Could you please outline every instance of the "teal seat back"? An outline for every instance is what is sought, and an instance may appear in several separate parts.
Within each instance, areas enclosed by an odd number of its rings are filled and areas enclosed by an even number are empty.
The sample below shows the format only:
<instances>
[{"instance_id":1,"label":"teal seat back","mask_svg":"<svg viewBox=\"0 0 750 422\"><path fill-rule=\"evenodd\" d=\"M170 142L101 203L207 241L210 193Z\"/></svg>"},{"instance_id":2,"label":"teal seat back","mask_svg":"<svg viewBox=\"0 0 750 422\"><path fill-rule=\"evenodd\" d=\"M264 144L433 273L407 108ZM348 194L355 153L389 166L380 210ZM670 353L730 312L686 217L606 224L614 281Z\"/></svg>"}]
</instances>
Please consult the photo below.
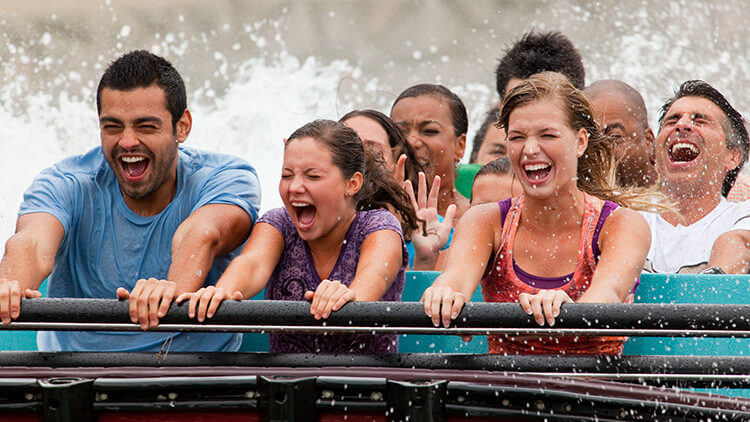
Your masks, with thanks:
<instances>
[{"instance_id":1,"label":"teal seat back","mask_svg":"<svg viewBox=\"0 0 750 422\"><path fill-rule=\"evenodd\" d=\"M241 352L269 352L269 341L268 334L264 333L243 333L243 340L239 350ZM263 300L265 297L265 290L263 290L250 299L252 300Z\"/></svg>"},{"instance_id":2,"label":"teal seat back","mask_svg":"<svg viewBox=\"0 0 750 422\"><path fill-rule=\"evenodd\" d=\"M642 303L701 303L724 304L750 304L750 275L685 275L663 274L643 274L636 292L635 302ZM750 339L716 338L670 338L641 337L630 339L625 346L624 354L633 355L706 355L745 356L750 355Z\"/></svg>"},{"instance_id":3,"label":"teal seat back","mask_svg":"<svg viewBox=\"0 0 750 422\"><path fill-rule=\"evenodd\" d=\"M404 353L487 353L488 350L486 336L474 336L471 342L464 342L459 336L437 335L403 335L399 335L399 352ZM439 273L434 271L407 271L406 275L405 286L402 298L402 302L419 302L423 293L433 282ZM482 302L481 286L470 299L475 302Z\"/></svg>"}]
</instances>

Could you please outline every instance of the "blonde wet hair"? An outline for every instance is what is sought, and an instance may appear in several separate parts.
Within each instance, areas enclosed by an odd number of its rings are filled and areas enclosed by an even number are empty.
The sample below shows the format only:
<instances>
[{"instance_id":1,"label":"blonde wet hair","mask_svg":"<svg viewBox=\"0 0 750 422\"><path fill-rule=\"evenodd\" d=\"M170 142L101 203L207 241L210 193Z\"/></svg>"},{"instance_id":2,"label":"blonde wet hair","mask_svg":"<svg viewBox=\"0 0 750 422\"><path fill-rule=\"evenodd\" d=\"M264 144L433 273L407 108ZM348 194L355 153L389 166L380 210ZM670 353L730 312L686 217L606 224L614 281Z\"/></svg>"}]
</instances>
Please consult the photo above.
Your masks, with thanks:
<instances>
[{"instance_id":1,"label":"blonde wet hair","mask_svg":"<svg viewBox=\"0 0 750 422\"><path fill-rule=\"evenodd\" d=\"M621 206L633 209L656 212L673 211L673 208L662 194L658 192L658 184L648 188L624 187L616 184L615 139L605 134L594 120L594 113L589 102L580 90L574 87L564 75L554 72L541 72L526 79L508 92L503 101L497 125L507 131L510 114L516 108L545 99L553 99L558 101L567 116L568 124L575 132L583 128L588 134L588 146L577 162L577 187L582 191L602 199L614 202Z\"/></svg>"}]
</instances>

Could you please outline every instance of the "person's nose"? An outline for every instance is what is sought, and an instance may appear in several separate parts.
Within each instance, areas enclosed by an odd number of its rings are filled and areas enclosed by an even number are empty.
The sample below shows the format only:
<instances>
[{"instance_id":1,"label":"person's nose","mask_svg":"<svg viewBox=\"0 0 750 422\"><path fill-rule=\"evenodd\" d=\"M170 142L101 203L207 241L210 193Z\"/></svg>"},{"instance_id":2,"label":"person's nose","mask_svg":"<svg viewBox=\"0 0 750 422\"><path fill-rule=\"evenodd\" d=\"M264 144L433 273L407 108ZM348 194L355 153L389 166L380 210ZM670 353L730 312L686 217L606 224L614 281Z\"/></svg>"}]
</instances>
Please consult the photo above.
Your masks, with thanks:
<instances>
[{"instance_id":1,"label":"person's nose","mask_svg":"<svg viewBox=\"0 0 750 422\"><path fill-rule=\"evenodd\" d=\"M136 132L131 128L126 127L122 132L121 138L118 142L119 146L127 150L133 149L141 144L138 136Z\"/></svg>"},{"instance_id":2,"label":"person's nose","mask_svg":"<svg viewBox=\"0 0 750 422\"><path fill-rule=\"evenodd\" d=\"M683 114L680 118L675 125L675 129L679 132L686 132L688 133L692 131L694 125L694 121L693 117L689 114Z\"/></svg>"},{"instance_id":3,"label":"person's nose","mask_svg":"<svg viewBox=\"0 0 750 422\"><path fill-rule=\"evenodd\" d=\"M299 193L303 193L305 190L304 182L300 176L294 176L291 181L290 184L289 188L290 192Z\"/></svg>"},{"instance_id":4,"label":"person's nose","mask_svg":"<svg viewBox=\"0 0 750 422\"><path fill-rule=\"evenodd\" d=\"M535 156L539 153L540 149L539 144L537 138L532 136L526 139L524 143L523 152L524 157L530 158Z\"/></svg>"}]
</instances>

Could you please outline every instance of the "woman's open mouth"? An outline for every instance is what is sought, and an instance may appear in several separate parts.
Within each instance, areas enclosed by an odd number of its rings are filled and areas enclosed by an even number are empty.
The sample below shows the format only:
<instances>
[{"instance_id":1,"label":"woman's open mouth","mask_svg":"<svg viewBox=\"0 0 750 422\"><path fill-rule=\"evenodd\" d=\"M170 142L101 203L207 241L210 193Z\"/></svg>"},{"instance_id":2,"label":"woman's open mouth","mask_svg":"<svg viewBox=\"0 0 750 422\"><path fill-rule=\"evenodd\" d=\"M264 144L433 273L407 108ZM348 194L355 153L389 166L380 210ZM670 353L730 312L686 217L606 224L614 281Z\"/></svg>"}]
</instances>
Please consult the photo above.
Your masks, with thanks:
<instances>
[{"instance_id":1,"label":"woman's open mouth","mask_svg":"<svg viewBox=\"0 0 750 422\"><path fill-rule=\"evenodd\" d=\"M533 185L541 184L547 181L550 175L552 167L550 164L544 163L537 163L533 164L527 164L523 165L524 174L528 182Z\"/></svg>"},{"instance_id":2,"label":"woman's open mouth","mask_svg":"<svg viewBox=\"0 0 750 422\"><path fill-rule=\"evenodd\" d=\"M138 182L144 178L150 165L150 158L143 156L121 155L118 159L124 175L127 180L133 182Z\"/></svg>"},{"instance_id":3,"label":"woman's open mouth","mask_svg":"<svg viewBox=\"0 0 750 422\"><path fill-rule=\"evenodd\" d=\"M297 227L301 230L309 230L313 225L315 221L317 213L316 207L311 204L303 202L291 202L290 204L295 214L297 223Z\"/></svg>"}]
</instances>

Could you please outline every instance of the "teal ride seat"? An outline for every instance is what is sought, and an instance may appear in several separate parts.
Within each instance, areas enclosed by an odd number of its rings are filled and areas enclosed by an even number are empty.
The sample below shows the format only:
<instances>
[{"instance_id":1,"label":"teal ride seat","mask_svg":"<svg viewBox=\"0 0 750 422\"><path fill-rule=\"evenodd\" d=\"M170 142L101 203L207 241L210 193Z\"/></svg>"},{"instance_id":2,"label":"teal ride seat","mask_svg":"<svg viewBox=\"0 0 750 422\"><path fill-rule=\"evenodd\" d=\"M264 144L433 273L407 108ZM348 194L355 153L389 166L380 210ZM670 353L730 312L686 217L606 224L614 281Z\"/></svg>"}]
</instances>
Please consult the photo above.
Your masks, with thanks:
<instances>
[{"instance_id":1,"label":"teal ride seat","mask_svg":"<svg viewBox=\"0 0 750 422\"><path fill-rule=\"evenodd\" d=\"M471 342L464 342L459 336L441 335L407 335L401 334L399 338L399 353L487 353L488 349L486 336L474 336ZM433 282L440 272L434 271L407 271L404 290L402 297L402 302L419 302L423 293ZM482 302L481 285L472 296L471 301Z\"/></svg>"},{"instance_id":2,"label":"teal ride seat","mask_svg":"<svg viewBox=\"0 0 750 422\"><path fill-rule=\"evenodd\" d=\"M723 304L750 304L750 275L686 275L664 274L642 274L634 302L643 303L700 303ZM623 355L701 355L724 356L750 356L750 338L686 338L632 337L626 342ZM691 389L689 391L750 398L750 389L713 388L707 389Z\"/></svg>"},{"instance_id":3,"label":"teal ride seat","mask_svg":"<svg viewBox=\"0 0 750 422\"><path fill-rule=\"evenodd\" d=\"M642 274L635 296L635 303L667 303L746 304L750 304L750 275L686 275L664 274ZM746 356L750 355L750 339L726 338L675 338L640 337L629 339L624 348L624 355L685 355Z\"/></svg>"},{"instance_id":4,"label":"teal ride seat","mask_svg":"<svg viewBox=\"0 0 750 422\"><path fill-rule=\"evenodd\" d=\"M269 344L269 338L267 333L243 333L243 339L240 347L239 352L269 352L270 345ZM265 290L263 290L249 300L265 300Z\"/></svg>"}]
</instances>

